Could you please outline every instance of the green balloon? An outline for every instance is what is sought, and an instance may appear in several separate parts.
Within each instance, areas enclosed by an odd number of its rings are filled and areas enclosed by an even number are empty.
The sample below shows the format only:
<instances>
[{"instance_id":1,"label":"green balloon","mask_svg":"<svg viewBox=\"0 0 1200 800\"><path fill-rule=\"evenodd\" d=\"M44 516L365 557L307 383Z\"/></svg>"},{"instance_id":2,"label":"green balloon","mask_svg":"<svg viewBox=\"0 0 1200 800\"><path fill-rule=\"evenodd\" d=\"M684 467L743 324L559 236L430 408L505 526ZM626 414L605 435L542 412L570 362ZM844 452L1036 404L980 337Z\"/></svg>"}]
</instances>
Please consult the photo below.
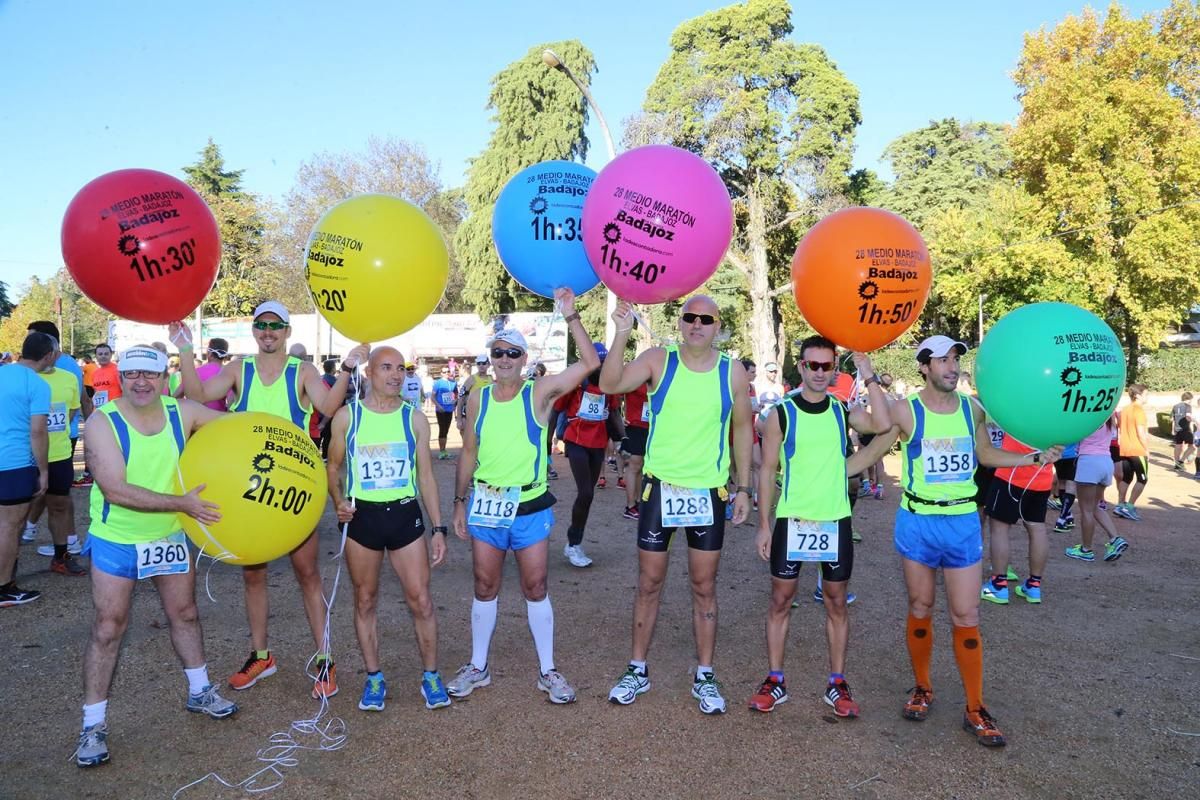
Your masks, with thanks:
<instances>
[{"instance_id":1,"label":"green balloon","mask_svg":"<svg viewBox=\"0 0 1200 800\"><path fill-rule=\"evenodd\" d=\"M999 426L1020 442L1038 449L1077 442L1097 430L1115 409L1125 387L1125 357L1113 329L1093 313L1067 303L1035 303L1014 310L1002 317L985 335L976 358L976 383L981 403Z\"/></svg>"}]
</instances>

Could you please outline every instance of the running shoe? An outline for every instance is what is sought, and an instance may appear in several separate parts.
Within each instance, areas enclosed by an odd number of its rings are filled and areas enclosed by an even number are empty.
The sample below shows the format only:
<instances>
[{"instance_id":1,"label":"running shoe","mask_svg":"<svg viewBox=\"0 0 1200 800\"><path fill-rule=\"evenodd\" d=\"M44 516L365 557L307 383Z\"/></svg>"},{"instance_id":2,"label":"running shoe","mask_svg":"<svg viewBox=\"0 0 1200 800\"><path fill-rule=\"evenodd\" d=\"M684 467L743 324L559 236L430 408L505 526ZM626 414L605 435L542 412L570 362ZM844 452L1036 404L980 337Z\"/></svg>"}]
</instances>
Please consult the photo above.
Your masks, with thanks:
<instances>
[{"instance_id":1,"label":"running shoe","mask_svg":"<svg viewBox=\"0 0 1200 800\"><path fill-rule=\"evenodd\" d=\"M921 686L916 686L910 690L910 696L905 705L901 715L905 718L914 721L923 721L927 718L934 696L932 690Z\"/></svg>"},{"instance_id":2,"label":"running shoe","mask_svg":"<svg viewBox=\"0 0 1200 800\"><path fill-rule=\"evenodd\" d=\"M694 681L692 689L692 696L699 701L699 707L701 712L708 715L721 714L726 713L726 703L720 692L720 685L712 672L705 672L703 677Z\"/></svg>"},{"instance_id":3,"label":"running shoe","mask_svg":"<svg viewBox=\"0 0 1200 800\"><path fill-rule=\"evenodd\" d=\"M875 499L882 500L884 496L884 489L881 483L876 483L874 486L874 490L873 494Z\"/></svg>"},{"instance_id":4,"label":"running shoe","mask_svg":"<svg viewBox=\"0 0 1200 800\"><path fill-rule=\"evenodd\" d=\"M336 679L336 669L335 664L330 658L320 658L317 663L317 676L313 683L312 695L313 699L330 698L336 695L339 690Z\"/></svg>"},{"instance_id":5,"label":"running shoe","mask_svg":"<svg viewBox=\"0 0 1200 800\"><path fill-rule=\"evenodd\" d=\"M461 666L455 676L447 685L447 693L452 697L465 697L469 695L477 688L487 687L491 684L490 672L485 664L484 670L480 670L470 663Z\"/></svg>"},{"instance_id":6,"label":"running shoe","mask_svg":"<svg viewBox=\"0 0 1200 800\"><path fill-rule=\"evenodd\" d=\"M864 480L862 483L858 492L858 497L862 498L870 496L873 494L873 486L869 480Z\"/></svg>"},{"instance_id":7,"label":"running shoe","mask_svg":"<svg viewBox=\"0 0 1200 800\"><path fill-rule=\"evenodd\" d=\"M10 583L7 587L0 588L0 608L19 605L29 603L36 600L41 596L41 592L37 590L24 590L17 587L14 583Z\"/></svg>"},{"instance_id":8,"label":"running shoe","mask_svg":"<svg viewBox=\"0 0 1200 800\"><path fill-rule=\"evenodd\" d=\"M215 719L230 717L238 711L238 707L235 703L224 698L218 693L215 685L209 684L196 694L189 694L186 704L187 711L195 713L204 713Z\"/></svg>"},{"instance_id":9,"label":"running shoe","mask_svg":"<svg viewBox=\"0 0 1200 800\"><path fill-rule=\"evenodd\" d=\"M1088 562L1095 561L1095 553L1091 550L1086 550L1080 545L1075 545L1065 550L1065 555L1071 558Z\"/></svg>"},{"instance_id":10,"label":"running shoe","mask_svg":"<svg viewBox=\"0 0 1200 800\"><path fill-rule=\"evenodd\" d=\"M1127 518L1133 521L1141 522L1142 519L1139 513L1131 502L1126 505Z\"/></svg>"},{"instance_id":11,"label":"running shoe","mask_svg":"<svg viewBox=\"0 0 1200 800\"><path fill-rule=\"evenodd\" d=\"M631 506L625 508L622 515L624 519L638 520L640 516L637 506Z\"/></svg>"},{"instance_id":12,"label":"running shoe","mask_svg":"<svg viewBox=\"0 0 1200 800\"><path fill-rule=\"evenodd\" d=\"M1056 510L1061 510L1062 506L1061 500L1057 497L1051 496L1047 501L1047 506Z\"/></svg>"},{"instance_id":13,"label":"running shoe","mask_svg":"<svg viewBox=\"0 0 1200 800\"><path fill-rule=\"evenodd\" d=\"M836 716L851 718L857 717L860 711L858 704L853 700L849 684L842 679L829 684L824 695L824 702L832 707Z\"/></svg>"},{"instance_id":14,"label":"running shoe","mask_svg":"<svg viewBox=\"0 0 1200 800\"><path fill-rule=\"evenodd\" d=\"M1128 542L1121 537L1116 537L1105 545L1104 561L1114 561L1120 558L1129 547Z\"/></svg>"},{"instance_id":15,"label":"running shoe","mask_svg":"<svg viewBox=\"0 0 1200 800\"><path fill-rule=\"evenodd\" d=\"M1065 533L1070 531L1073 526L1063 519L1059 518L1056 522L1053 531L1059 533Z\"/></svg>"},{"instance_id":16,"label":"running shoe","mask_svg":"<svg viewBox=\"0 0 1200 800\"><path fill-rule=\"evenodd\" d=\"M813 598L814 602L823 604L823 592L821 586L818 586L813 593ZM846 604L851 605L856 601L857 597L855 593L849 592L847 595ZM792 605L793 608L798 608L799 604L798 601L794 601Z\"/></svg>"},{"instance_id":17,"label":"running shoe","mask_svg":"<svg viewBox=\"0 0 1200 800\"><path fill-rule=\"evenodd\" d=\"M998 728L995 721L985 707L981 707L975 711L966 710L963 720L963 729L974 733L979 744L988 747L1003 747L1006 743L1005 737Z\"/></svg>"},{"instance_id":18,"label":"running shoe","mask_svg":"<svg viewBox=\"0 0 1200 800\"><path fill-rule=\"evenodd\" d=\"M761 685L756 694L749 700L749 709L766 713L771 711L777 706L788 701L789 697L785 684L768 677Z\"/></svg>"},{"instance_id":19,"label":"running shoe","mask_svg":"<svg viewBox=\"0 0 1200 800\"><path fill-rule=\"evenodd\" d=\"M1174 463L1174 469L1177 471L1183 471L1185 468L1184 462L1176 460Z\"/></svg>"},{"instance_id":20,"label":"running shoe","mask_svg":"<svg viewBox=\"0 0 1200 800\"><path fill-rule=\"evenodd\" d=\"M230 687L236 690L243 690L251 688L259 681L276 673L276 662L272 653L268 652L267 658L263 659L258 658L256 651L253 651L241 669L230 677L228 681Z\"/></svg>"},{"instance_id":21,"label":"running shoe","mask_svg":"<svg viewBox=\"0 0 1200 800\"><path fill-rule=\"evenodd\" d=\"M1113 507L1113 514L1120 517L1131 520L1135 520L1129 508L1128 504L1120 504L1120 503Z\"/></svg>"},{"instance_id":22,"label":"running shoe","mask_svg":"<svg viewBox=\"0 0 1200 800\"><path fill-rule=\"evenodd\" d=\"M556 470L552 467L548 467L547 474L549 480L556 480L559 476Z\"/></svg>"},{"instance_id":23,"label":"running shoe","mask_svg":"<svg viewBox=\"0 0 1200 800\"><path fill-rule=\"evenodd\" d=\"M1021 584L1016 585L1015 590L1017 595L1024 598L1030 604L1041 604L1041 582L1030 579Z\"/></svg>"},{"instance_id":24,"label":"running shoe","mask_svg":"<svg viewBox=\"0 0 1200 800\"><path fill-rule=\"evenodd\" d=\"M619 467L615 457L613 458L609 458L607 461L608 466L614 471L618 471Z\"/></svg>"},{"instance_id":25,"label":"running shoe","mask_svg":"<svg viewBox=\"0 0 1200 800\"><path fill-rule=\"evenodd\" d=\"M985 582L982 587L980 595L981 599L997 604L1005 605L1009 603L1009 591L1006 579L1002 585L997 583L995 578Z\"/></svg>"},{"instance_id":26,"label":"running shoe","mask_svg":"<svg viewBox=\"0 0 1200 800\"><path fill-rule=\"evenodd\" d=\"M82 551L82 543L77 537L75 542L68 542L67 548L67 552L72 555L79 555ZM53 557L54 553L54 545L42 545L37 548L37 553L42 556Z\"/></svg>"},{"instance_id":27,"label":"running shoe","mask_svg":"<svg viewBox=\"0 0 1200 800\"><path fill-rule=\"evenodd\" d=\"M1020 580L1019 574L1015 571L1011 565L1008 565L1006 569L1006 574L1005 576L1008 581L1013 582Z\"/></svg>"},{"instance_id":28,"label":"running shoe","mask_svg":"<svg viewBox=\"0 0 1200 800\"><path fill-rule=\"evenodd\" d=\"M93 485L94 481L91 475L85 472L80 478L72 482L72 488L87 488Z\"/></svg>"},{"instance_id":29,"label":"running shoe","mask_svg":"<svg viewBox=\"0 0 1200 800\"><path fill-rule=\"evenodd\" d=\"M626 488L626 482L624 477L618 477L617 482L617 486L622 489Z\"/></svg>"},{"instance_id":30,"label":"running shoe","mask_svg":"<svg viewBox=\"0 0 1200 800\"><path fill-rule=\"evenodd\" d=\"M384 710L387 693L386 682L381 672L378 677L367 676L358 706L359 710L379 712Z\"/></svg>"},{"instance_id":31,"label":"running shoe","mask_svg":"<svg viewBox=\"0 0 1200 800\"><path fill-rule=\"evenodd\" d=\"M85 768L97 766L107 763L110 759L107 743L108 728L106 722L102 722L82 729L74 755L76 763L79 767Z\"/></svg>"},{"instance_id":32,"label":"running shoe","mask_svg":"<svg viewBox=\"0 0 1200 800\"><path fill-rule=\"evenodd\" d=\"M607 485L606 476L601 475L598 480L596 486L597 489L605 489Z\"/></svg>"},{"instance_id":33,"label":"running shoe","mask_svg":"<svg viewBox=\"0 0 1200 800\"><path fill-rule=\"evenodd\" d=\"M421 691L427 709L435 709L450 706L452 701L440 673L435 672L431 674L424 674L422 678Z\"/></svg>"},{"instance_id":34,"label":"running shoe","mask_svg":"<svg viewBox=\"0 0 1200 800\"><path fill-rule=\"evenodd\" d=\"M861 534L856 531L857 530L852 529L851 539L853 543L858 543L862 542L863 538Z\"/></svg>"},{"instance_id":35,"label":"running shoe","mask_svg":"<svg viewBox=\"0 0 1200 800\"><path fill-rule=\"evenodd\" d=\"M581 545L572 545L568 543L564 548L564 555L572 566L579 568L585 568L591 566L593 562L586 554Z\"/></svg>"},{"instance_id":36,"label":"running shoe","mask_svg":"<svg viewBox=\"0 0 1200 800\"><path fill-rule=\"evenodd\" d=\"M638 670L634 665L629 665L626 671L609 693L608 698L611 703L623 705L629 705L633 703L638 695L644 693L650 689L650 683L647 672Z\"/></svg>"},{"instance_id":37,"label":"running shoe","mask_svg":"<svg viewBox=\"0 0 1200 800\"><path fill-rule=\"evenodd\" d=\"M52 572L68 576L77 577L88 576L88 570L84 567L68 552L63 559L52 559L50 563L50 568Z\"/></svg>"},{"instance_id":38,"label":"running shoe","mask_svg":"<svg viewBox=\"0 0 1200 800\"><path fill-rule=\"evenodd\" d=\"M556 704L568 704L576 701L576 691L559 671L553 669L548 672L539 676L537 685L538 689L547 693L550 702Z\"/></svg>"},{"instance_id":39,"label":"running shoe","mask_svg":"<svg viewBox=\"0 0 1200 800\"><path fill-rule=\"evenodd\" d=\"M21 543L30 543L36 541L38 530L37 525L32 523L27 522L21 534L20 539ZM51 554L54 552L51 548Z\"/></svg>"}]
</instances>

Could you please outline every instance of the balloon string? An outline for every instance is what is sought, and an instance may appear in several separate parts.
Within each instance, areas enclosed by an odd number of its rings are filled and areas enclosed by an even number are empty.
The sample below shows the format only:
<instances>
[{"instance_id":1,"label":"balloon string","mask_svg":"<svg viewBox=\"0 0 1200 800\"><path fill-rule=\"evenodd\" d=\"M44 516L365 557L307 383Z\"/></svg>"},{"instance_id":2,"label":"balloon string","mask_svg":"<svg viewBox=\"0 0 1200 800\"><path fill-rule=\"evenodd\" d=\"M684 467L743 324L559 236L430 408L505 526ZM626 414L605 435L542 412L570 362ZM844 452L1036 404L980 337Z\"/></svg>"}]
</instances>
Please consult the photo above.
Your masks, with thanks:
<instances>
[{"instance_id":1,"label":"balloon string","mask_svg":"<svg viewBox=\"0 0 1200 800\"><path fill-rule=\"evenodd\" d=\"M537 349L537 355L536 362L541 362L547 344L553 329L554 322L561 316L561 301L555 297L554 306L550 318L547 324L540 343Z\"/></svg>"},{"instance_id":2,"label":"balloon string","mask_svg":"<svg viewBox=\"0 0 1200 800\"><path fill-rule=\"evenodd\" d=\"M656 343L663 344L663 339L657 335L641 314L631 305L630 307L631 313L638 325L640 331L641 331Z\"/></svg>"},{"instance_id":3,"label":"balloon string","mask_svg":"<svg viewBox=\"0 0 1200 800\"><path fill-rule=\"evenodd\" d=\"M269 745L256 751L255 759L265 765L241 781L232 784L213 771L176 790L172 796L173 800L189 789L210 780L230 789L239 789L250 794L268 792L282 785L285 777L283 769L299 766L300 761L297 755L300 750L314 750L320 752L331 752L343 748L348 740L347 726L342 718L329 716L329 702L327 697L319 695L317 712L312 718L293 721L287 730L272 733L268 739ZM330 559L337 564L332 589L327 597L321 592L325 610L325 622L321 650L308 660L305 671L314 682L320 677L313 670L314 663L323 655L327 657L332 653L331 618L337 595L344 561L343 557L349 522L342 525L340 544L336 554ZM353 391L356 403L358 401L359 375L357 365L347 391ZM355 413L351 413L351 426L348 432L348 441L356 438L358 427ZM297 737L316 737L316 744L302 744ZM211 536L201 523L201 528L212 541Z\"/></svg>"}]
</instances>

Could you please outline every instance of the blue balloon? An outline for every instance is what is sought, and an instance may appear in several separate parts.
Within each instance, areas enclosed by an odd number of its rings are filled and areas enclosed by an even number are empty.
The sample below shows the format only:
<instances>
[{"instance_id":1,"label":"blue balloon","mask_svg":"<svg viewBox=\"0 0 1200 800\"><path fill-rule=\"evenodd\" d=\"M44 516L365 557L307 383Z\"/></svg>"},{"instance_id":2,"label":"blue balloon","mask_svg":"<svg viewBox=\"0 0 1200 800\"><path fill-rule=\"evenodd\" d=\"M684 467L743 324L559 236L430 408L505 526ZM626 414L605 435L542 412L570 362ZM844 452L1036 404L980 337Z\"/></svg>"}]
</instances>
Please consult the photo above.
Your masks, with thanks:
<instances>
[{"instance_id":1,"label":"blue balloon","mask_svg":"<svg viewBox=\"0 0 1200 800\"><path fill-rule=\"evenodd\" d=\"M551 298L557 288L570 287L578 297L594 287L600 282L586 255L582 239L582 211L585 198L596 175L594 171L583 165L565 161L547 161L526 168L511 178L500 194L495 206L492 221L493 239L501 261L515 280L532 293Z\"/></svg>"}]
</instances>

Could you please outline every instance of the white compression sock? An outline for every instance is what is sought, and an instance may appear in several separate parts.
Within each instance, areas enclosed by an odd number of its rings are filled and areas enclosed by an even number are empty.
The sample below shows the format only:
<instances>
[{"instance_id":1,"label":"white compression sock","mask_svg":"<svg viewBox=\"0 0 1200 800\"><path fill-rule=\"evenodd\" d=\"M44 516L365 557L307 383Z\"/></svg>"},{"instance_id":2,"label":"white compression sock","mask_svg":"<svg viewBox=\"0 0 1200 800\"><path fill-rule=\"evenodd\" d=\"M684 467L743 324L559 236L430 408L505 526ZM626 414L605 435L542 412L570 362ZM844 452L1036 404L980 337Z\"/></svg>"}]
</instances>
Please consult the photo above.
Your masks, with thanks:
<instances>
[{"instance_id":1,"label":"white compression sock","mask_svg":"<svg viewBox=\"0 0 1200 800\"><path fill-rule=\"evenodd\" d=\"M487 665L491 639L496 625L498 602L498 598L494 598L490 601L482 601L475 597L472 608L472 622L471 626L473 650L471 663L478 669L483 670Z\"/></svg>"},{"instance_id":2,"label":"white compression sock","mask_svg":"<svg viewBox=\"0 0 1200 800\"><path fill-rule=\"evenodd\" d=\"M546 674L555 668L553 653L554 625L554 614L548 595L540 601L535 602L527 600L527 611L529 626L532 634L539 659L542 674Z\"/></svg>"}]
</instances>

